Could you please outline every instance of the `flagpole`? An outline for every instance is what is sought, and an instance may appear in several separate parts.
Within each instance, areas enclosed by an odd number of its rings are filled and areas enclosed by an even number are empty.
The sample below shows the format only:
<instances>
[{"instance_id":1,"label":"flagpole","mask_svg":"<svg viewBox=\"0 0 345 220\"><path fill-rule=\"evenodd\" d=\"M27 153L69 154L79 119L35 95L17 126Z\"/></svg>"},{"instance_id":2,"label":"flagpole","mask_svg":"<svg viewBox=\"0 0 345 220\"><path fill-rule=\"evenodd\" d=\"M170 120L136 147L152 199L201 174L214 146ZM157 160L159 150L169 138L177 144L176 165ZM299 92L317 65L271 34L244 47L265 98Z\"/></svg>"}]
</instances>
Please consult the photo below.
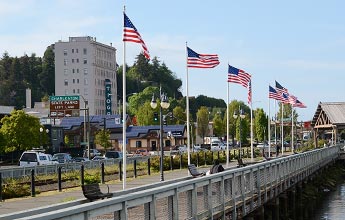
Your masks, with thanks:
<instances>
[{"instance_id":1,"label":"flagpole","mask_svg":"<svg viewBox=\"0 0 345 220\"><path fill-rule=\"evenodd\" d=\"M291 141L291 149L293 153L294 151L294 116L293 112L294 108L293 110L293 106L291 103L291 114L292 126Z\"/></svg>"},{"instance_id":2,"label":"flagpole","mask_svg":"<svg viewBox=\"0 0 345 220\"><path fill-rule=\"evenodd\" d=\"M283 119L283 114L284 110L283 112L284 107L284 103L282 101L281 103L282 106L281 111L281 139L282 155L284 154L284 141L283 132L284 126L283 122L284 124Z\"/></svg>"},{"instance_id":3,"label":"flagpole","mask_svg":"<svg viewBox=\"0 0 345 220\"><path fill-rule=\"evenodd\" d=\"M274 105L274 119L275 133L275 145L277 145L277 122L276 124L277 120L277 100L275 100Z\"/></svg>"},{"instance_id":4,"label":"flagpole","mask_svg":"<svg viewBox=\"0 0 345 220\"><path fill-rule=\"evenodd\" d=\"M187 125L187 145L188 163L189 166L190 162L190 135L189 125L190 121L189 116L189 92L188 83L189 85L188 78L188 56L187 45L187 41L186 43L186 107Z\"/></svg>"},{"instance_id":5,"label":"flagpole","mask_svg":"<svg viewBox=\"0 0 345 220\"><path fill-rule=\"evenodd\" d=\"M227 144L226 150L227 152L226 167L229 167L229 82L227 82L227 128L226 126L227 130L227 140L226 144Z\"/></svg>"},{"instance_id":6,"label":"flagpole","mask_svg":"<svg viewBox=\"0 0 345 220\"><path fill-rule=\"evenodd\" d=\"M251 95L250 93L251 97L250 107L251 113L251 160L253 163L254 158L253 139L253 117L252 102L253 104L252 96L253 98L252 89L252 85L253 87L251 80L250 81L250 88L248 88L252 91L250 91Z\"/></svg>"},{"instance_id":7,"label":"flagpole","mask_svg":"<svg viewBox=\"0 0 345 220\"><path fill-rule=\"evenodd\" d=\"M123 41L123 86L123 117L122 115L123 123L123 132L122 143L123 161L123 169L122 167L123 173L123 190L127 189L126 188L126 158L127 160L126 151L127 153L126 144L127 144L126 141L126 59L125 61L126 55L126 43L127 42ZM123 13L125 13L125 7L124 5L124 9Z\"/></svg>"},{"instance_id":8,"label":"flagpole","mask_svg":"<svg viewBox=\"0 0 345 220\"><path fill-rule=\"evenodd\" d=\"M269 114L268 121L268 157L270 157L271 153L270 154L271 150L271 139L270 128L271 130L270 126L271 122L270 113L270 99L268 96L268 116Z\"/></svg>"}]
</instances>

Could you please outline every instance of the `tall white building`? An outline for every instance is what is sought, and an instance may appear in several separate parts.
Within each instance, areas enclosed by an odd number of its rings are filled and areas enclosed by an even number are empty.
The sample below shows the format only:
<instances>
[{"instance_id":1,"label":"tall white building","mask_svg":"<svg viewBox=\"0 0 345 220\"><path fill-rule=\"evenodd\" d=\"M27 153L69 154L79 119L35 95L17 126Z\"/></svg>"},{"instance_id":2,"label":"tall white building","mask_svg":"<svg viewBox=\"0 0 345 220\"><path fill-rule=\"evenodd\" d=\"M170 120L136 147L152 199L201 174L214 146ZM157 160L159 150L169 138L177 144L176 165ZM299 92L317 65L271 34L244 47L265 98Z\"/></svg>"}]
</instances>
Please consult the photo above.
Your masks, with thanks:
<instances>
[{"instance_id":1,"label":"tall white building","mask_svg":"<svg viewBox=\"0 0 345 220\"><path fill-rule=\"evenodd\" d=\"M54 44L55 60L55 95L60 96L81 95L80 105L82 109L84 105L83 98L88 101L90 115L96 115L115 114L117 111L117 92L116 63L116 50L114 47L97 42L95 38L88 36L84 37L69 37L69 41L59 41ZM110 103L111 109L108 104L108 113L106 110L106 85L105 81L107 81L108 91L107 100L112 99ZM111 86L111 93L109 90L109 83Z\"/></svg>"}]
</instances>

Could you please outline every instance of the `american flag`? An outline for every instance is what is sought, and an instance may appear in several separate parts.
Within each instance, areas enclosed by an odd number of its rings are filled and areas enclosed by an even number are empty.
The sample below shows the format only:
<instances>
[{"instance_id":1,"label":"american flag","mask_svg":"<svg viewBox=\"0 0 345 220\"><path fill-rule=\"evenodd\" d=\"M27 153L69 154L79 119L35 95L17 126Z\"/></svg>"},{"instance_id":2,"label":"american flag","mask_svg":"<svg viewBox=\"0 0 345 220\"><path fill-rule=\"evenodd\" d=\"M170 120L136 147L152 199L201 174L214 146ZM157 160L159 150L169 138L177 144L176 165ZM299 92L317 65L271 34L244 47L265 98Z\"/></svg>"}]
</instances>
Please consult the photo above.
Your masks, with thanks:
<instances>
[{"instance_id":1,"label":"american flag","mask_svg":"<svg viewBox=\"0 0 345 220\"><path fill-rule=\"evenodd\" d=\"M149 51L148 50L146 46L139 33L133 24L130 20L124 12L124 30L123 41L128 42L140 43L143 49L144 56L148 59L150 59Z\"/></svg>"},{"instance_id":2,"label":"american flag","mask_svg":"<svg viewBox=\"0 0 345 220\"><path fill-rule=\"evenodd\" d=\"M295 104L292 106L302 108L306 108L307 106L297 99Z\"/></svg>"},{"instance_id":3,"label":"american flag","mask_svg":"<svg viewBox=\"0 0 345 220\"><path fill-rule=\"evenodd\" d=\"M251 79L248 84L248 104L251 104L252 100L252 92Z\"/></svg>"},{"instance_id":4,"label":"american flag","mask_svg":"<svg viewBox=\"0 0 345 220\"><path fill-rule=\"evenodd\" d=\"M188 47L187 48L187 56L188 54L187 63L187 67L194 68L213 68L217 66L220 62L217 54L199 54L194 51Z\"/></svg>"},{"instance_id":5,"label":"american flag","mask_svg":"<svg viewBox=\"0 0 345 220\"><path fill-rule=\"evenodd\" d=\"M269 98L274 99L280 101L284 100L283 99L282 95L277 92L276 89L272 88L274 87L269 86Z\"/></svg>"},{"instance_id":6,"label":"american flag","mask_svg":"<svg viewBox=\"0 0 345 220\"><path fill-rule=\"evenodd\" d=\"M276 91L280 94L286 93L287 94L288 94L288 90L276 81L275 82L276 86L274 87L276 87Z\"/></svg>"},{"instance_id":7,"label":"american flag","mask_svg":"<svg viewBox=\"0 0 345 220\"><path fill-rule=\"evenodd\" d=\"M293 106L296 104L297 98L297 97L290 94L288 98L290 104Z\"/></svg>"},{"instance_id":8,"label":"american flag","mask_svg":"<svg viewBox=\"0 0 345 220\"><path fill-rule=\"evenodd\" d=\"M242 70L236 68L232 66L228 65L228 82L236 83L240 84L246 88L248 88L249 82L251 79L251 75Z\"/></svg>"},{"instance_id":9,"label":"american flag","mask_svg":"<svg viewBox=\"0 0 345 220\"><path fill-rule=\"evenodd\" d=\"M283 96L282 103L286 104L290 104L289 98L289 94L284 92L283 94L282 92L282 98Z\"/></svg>"}]
</instances>

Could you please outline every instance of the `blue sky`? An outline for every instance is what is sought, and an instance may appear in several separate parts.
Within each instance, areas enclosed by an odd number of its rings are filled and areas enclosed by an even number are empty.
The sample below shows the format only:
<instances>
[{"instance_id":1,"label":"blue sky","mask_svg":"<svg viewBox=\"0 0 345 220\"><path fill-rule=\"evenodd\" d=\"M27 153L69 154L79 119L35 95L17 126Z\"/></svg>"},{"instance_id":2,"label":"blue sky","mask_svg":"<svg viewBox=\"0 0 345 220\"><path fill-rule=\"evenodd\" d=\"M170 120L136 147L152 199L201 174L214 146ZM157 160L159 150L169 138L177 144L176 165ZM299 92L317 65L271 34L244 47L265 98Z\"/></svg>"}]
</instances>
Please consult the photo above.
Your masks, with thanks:
<instances>
[{"instance_id":1,"label":"blue sky","mask_svg":"<svg viewBox=\"0 0 345 220\"><path fill-rule=\"evenodd\" d=\"M192 49L199 53L215 53L219 55L221 64L213 69L189 69L189 96L204 95L227 100L227 63L252 74L253 98L253 108L261 107L268 113L268 84L273 86L276 80L307 105L308 109L297 109L299 120L311 120L319 102L344 101L345 89L345 16L344 12L345 2L340 0L268 1L241 1L225 0L211 1L191 0L187 1L181 0L169 1L155 0L141 1L129 0L125 1L111 0L92 1L88 0L0 0L0 54L6 51L12 56L35 53L42 57L47 46L61 40L67 41L69 36L94 36L100 43L111 44L117 48L117 62L122 65L123 59L122 31L123 27L123 6L126 5L126 13L139 31L147 46L152 57L156 56L170 68L183 82L182 92L186 96L186 67L185 42ZM247 102L247 90L237 84L230 84L230 100L235 99ZM126 43L126 61L131 66L136 56L141 50L140 44ZM271 112L275 109L271 101Z\"/></svg>"}]
</instances>

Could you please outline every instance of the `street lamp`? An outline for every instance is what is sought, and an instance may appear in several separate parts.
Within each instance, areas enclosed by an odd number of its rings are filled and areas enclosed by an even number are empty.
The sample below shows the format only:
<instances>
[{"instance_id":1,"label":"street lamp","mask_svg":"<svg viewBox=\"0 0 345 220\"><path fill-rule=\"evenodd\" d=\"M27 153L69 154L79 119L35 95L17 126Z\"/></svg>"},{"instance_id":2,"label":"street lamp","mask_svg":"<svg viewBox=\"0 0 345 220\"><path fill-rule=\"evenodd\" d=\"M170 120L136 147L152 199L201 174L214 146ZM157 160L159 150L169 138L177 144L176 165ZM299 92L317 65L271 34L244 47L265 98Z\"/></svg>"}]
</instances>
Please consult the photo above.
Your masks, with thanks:
<instances>
[{"instance_id":1,"label":"street lamp","mask_svg":"<svg viewBox=\"0 0 345 220\"><path fill-rule=\"evenodd\" d=\"M40 148L43 148L42 143L42 134L44 130L43 127L40 127L39 132L40 130ZM44 131L48 134L49 133L49 129L47 129Z\"/></svg>"},{"instance_id":2,"label":"street lamp","mask_svg":"<svg viewBox=\"0 0 345 220\"><path fill-rule=\"evenodd\" d=\"M235 111L233 115L234 119L237 119L238 117L239 116L239 127L240 125L239 130L239 139L240 151L239 156L240 160L242 158L241 156L242 152L241 145L241 120L245 118L245 116L242 109L241 109L239 105L239 115L238 115L236 111Z\"/></svg>"},{"instance_id":3,"label":"street lamp","mask_svg":"<svg viewBox=\"0 0 345 220\"><path fill-rule=\"evenodd\" d=\"M160 160L160 181L164 181L163 164L164 151L163 146L163 130L162 117L163 119L162 111L163 107L165 109L169 108L170 104L166 95L164 94L162 94L161 87L160 85L160 110L160 136L159 134L160 140L161 155ZM152 99L150 104L153 109L154 109L157 107L157 103L153 94Z\"/></svg>"},{"instance_id":4,"label":"street lamp","mask_svg":"<svg viewBox=\"0 0 345 220\"><path fill-rule=\"evenodd\" d=\"M83 140L84 144L87 143L87 148L88 152L87 156L89 160L90 158L90 144L89 142L90 128L89 111L88 100L86 100L81 94L80 96L84 102L84 108L79 109L82 110L84 110L84 129ZM87 124L86 122L87 119Z\"/></svg>"}]
</instances>

